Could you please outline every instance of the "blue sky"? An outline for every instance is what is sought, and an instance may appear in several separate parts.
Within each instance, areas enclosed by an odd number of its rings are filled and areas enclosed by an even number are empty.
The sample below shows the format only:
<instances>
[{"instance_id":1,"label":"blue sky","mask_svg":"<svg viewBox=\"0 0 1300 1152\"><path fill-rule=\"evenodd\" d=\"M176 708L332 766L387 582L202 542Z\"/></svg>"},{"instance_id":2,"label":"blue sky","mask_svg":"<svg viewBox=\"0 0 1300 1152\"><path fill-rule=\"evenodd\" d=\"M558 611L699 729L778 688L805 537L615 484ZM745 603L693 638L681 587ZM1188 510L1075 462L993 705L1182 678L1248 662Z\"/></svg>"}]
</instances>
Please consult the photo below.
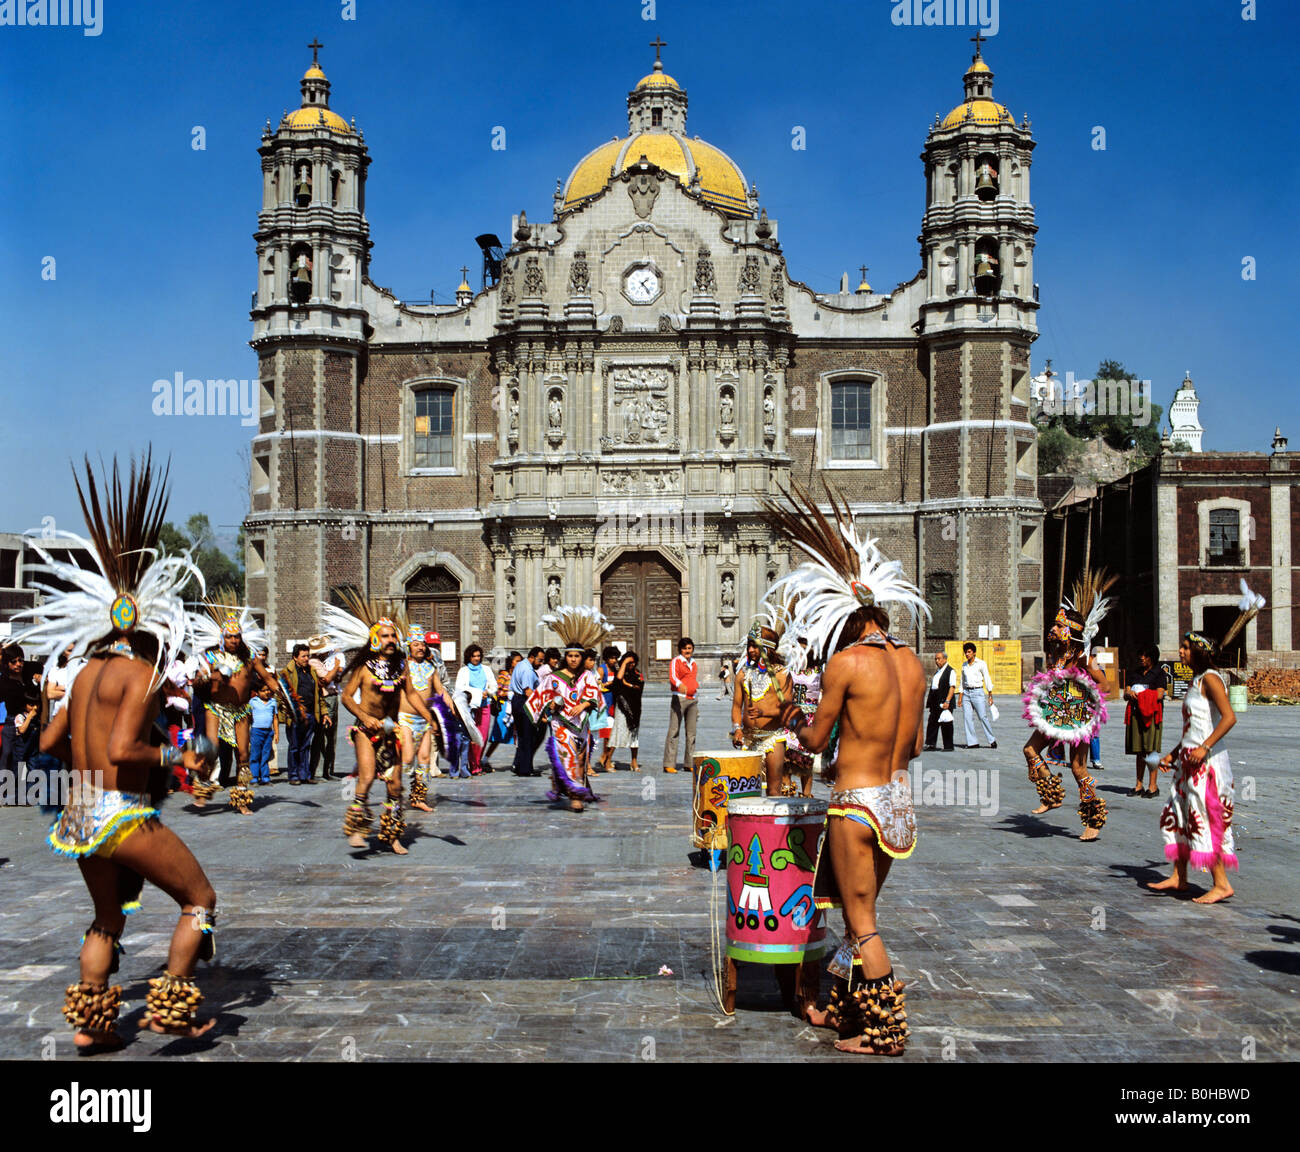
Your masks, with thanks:
<instances>
[{"instance_id":1,"label":"blue sky","mask_svg":"<svg viewBox=\"0 0 1300 1152\"><path fill-rule=\"evenodd\" d=\"M356 0L347 20L344 1L200 4L104 1L100 36L74 28L0 27L0 196L0 309L6 336L0 370L0 483L5 494L0 530L26 530L53 515L61 527L80 527L67 461L153 445L173 457L172 519L203 510L216 525L236 525L246 510L246 429L237 418L154 417L152 382L174 376L255 378L248 305L257 274L252 236L260 200L260 128L300 102L298 83L318 36L334 109L358 122L373 157L367 189L374 280L409 300L450 299L479 232L508 233L511 211L549 219L553 187L588 149L626 130L625 94L654 61L648 41L663 37L665 68L689 91L689 129L732 155L777 221L791 274L826 292L864 262L878 291L915 276L924 190L920 153L929 124L960 102L972 28L894 26L891 0L803 4L624 0L477 5ZM1294 310L1284 307L1297 258L1297 138L1292 87L1298 6L1261 0L1251 21L1237 0L1079 5L1000 0L997 32L984 47L999 100L1033 123L1040 337L1032 361L1088 377L1102 358L1116 358L1152 384L1165 409L1186 369L1198 384L1207 449L1266 450L1276 423L1300 445L1292 393ZM795 125L806 129L806 150L790 148ZM506 150L490 148L494 127L506 128ZM206 150L190 147L195 125L205 128ZM1242 279L1243 258L1256 259L1256 279ZM1106 150L1093 149L1095 126L1106 129ZM53 256L57 278L42 279L43 260Z\"/></svg>"}]
</instances>

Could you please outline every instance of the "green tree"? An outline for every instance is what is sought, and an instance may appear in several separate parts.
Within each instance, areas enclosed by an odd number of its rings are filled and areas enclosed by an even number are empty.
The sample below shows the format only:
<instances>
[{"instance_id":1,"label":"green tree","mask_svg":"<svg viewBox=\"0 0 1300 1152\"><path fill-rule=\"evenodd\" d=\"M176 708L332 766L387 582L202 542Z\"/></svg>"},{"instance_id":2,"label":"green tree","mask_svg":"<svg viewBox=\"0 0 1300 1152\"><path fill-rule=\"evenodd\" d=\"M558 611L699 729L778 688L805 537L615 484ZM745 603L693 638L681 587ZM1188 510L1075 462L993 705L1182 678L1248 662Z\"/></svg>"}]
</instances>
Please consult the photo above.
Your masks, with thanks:
<instances>
[{"instance_id":1,"label":"green tree","mask_svg":"<svg viewBox=\"0 0 1300 1152\"><path fill-rule=\"evenodd\" d=\"M1040 433L1038 439L1038 475L1044 475L1067 471L1083 451L1084 443L1071 435L1063 426L1049 426Z\"/></svg>"},{"instance_id":2,"label":"green tree","mask_svg":"<svg viewBox=\"0 0 1300 1152\"><path fill-rule=\"evenodd\" d=\"M195 564L203 575L208 596L212 596L224 588L233 591L241 601L244 596L244 582L242 565L238 565L215 545L209 519L206 514L196 513L187 519L184 533L169 522L165 522L160 531L160 541L168 553L192 552ZM199 594L197 583L192 580L181 593L187 598L197 598Z\"/></svg>"}]
</instances>

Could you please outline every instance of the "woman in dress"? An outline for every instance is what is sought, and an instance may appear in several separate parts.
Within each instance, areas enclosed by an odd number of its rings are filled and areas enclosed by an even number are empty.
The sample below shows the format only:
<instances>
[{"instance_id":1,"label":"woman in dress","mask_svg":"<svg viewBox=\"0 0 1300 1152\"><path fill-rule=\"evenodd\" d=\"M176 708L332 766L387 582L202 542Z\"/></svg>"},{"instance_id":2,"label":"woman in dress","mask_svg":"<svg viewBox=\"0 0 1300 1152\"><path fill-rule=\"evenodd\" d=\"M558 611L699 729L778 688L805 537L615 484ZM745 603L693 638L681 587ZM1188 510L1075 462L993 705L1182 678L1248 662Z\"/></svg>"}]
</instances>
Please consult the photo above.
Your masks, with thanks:
<instances>
[{"instance_id":1,"label":"woman in dress","mask_svg":"<svg viewBox=\"0 0 1300 1152\"><path fill-rule=\"evenodd\" d=\"M1227 752L1215 750L1236 722L1223 679L1214 664L1214 643L1200 634L1188 632L1180 643L1179 660L1191 667L1194 675L1183 701L1183 735L1179 745L1160 760L1160 771L1175 770L1168 801L1161 814L1166 856L1173 864L1173 874L1164 880L1147 884L1152 890L1186 890L1188 865L1212 872L1213 887L1193 902L1204 904L1216 903L1234 894L1225 873L1238 868L1232 825L1234 801L1232 772Z\"/></svg>"},{"instance_id":2,"label":"woman in dress","mask_svg":"<svg viewBox=\"0 0 1300 1152\"><path fill-rule=\"evenodd\" d=\"M492 702L493 718L490 731L491 739L484 754L484 759L488 760L495 749L501 744L513 744L515 739L512 713L509 701L510 695L509 686L514 667L522 657L519 652L513 651L508 654L504 666L496 675L496 691Z\"/></svg>"},{"instance_id":3,"label":"woman in dress","mask_svg":"<svg viewBox=\"0 0 1300 1152\"><path fill-rule=\"evenodd\" d=\"M631 772L638 772L639 728L641 719L642 699L645 681L638 669L638 654L630 650L621 658L615 678L613 691L614 705L614 720L613 747L619 750L626 748L630 750Z\"/></svg>"},{"instance_id":4,"label":"woman in dress","mask_svg":"<svg viewBox=\"0 0 1300 1152\"><path fill-rule=\"evenodd\" d=\"M1146 756L1160 751L1162 742L1163 707L1167 686L1166 676L1158 664L1158 650L1152 644L1139 652L1138 667L1129 675L1129 687L1125 688L1123 696L1126 701L1126 753L1136 758L1136 784L1128 795L1152 798L1160 794L1156 786L1157 766L1148 766ZM1148 771L1150 776L1149 785L1144 789L1144 775Z\"/></svg>"}]
</instances>

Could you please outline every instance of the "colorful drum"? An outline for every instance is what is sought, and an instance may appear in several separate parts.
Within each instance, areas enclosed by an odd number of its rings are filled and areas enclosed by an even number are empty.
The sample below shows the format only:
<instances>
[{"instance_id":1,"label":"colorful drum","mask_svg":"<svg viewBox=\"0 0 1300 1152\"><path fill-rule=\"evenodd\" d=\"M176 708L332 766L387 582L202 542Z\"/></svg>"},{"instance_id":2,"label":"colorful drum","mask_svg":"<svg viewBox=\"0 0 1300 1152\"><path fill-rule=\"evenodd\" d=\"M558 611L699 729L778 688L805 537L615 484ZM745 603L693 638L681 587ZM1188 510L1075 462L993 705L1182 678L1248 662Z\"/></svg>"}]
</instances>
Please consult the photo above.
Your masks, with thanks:
<instances>
[{"instance_id":1,"label":"colorful drum","mask_svg":"<svg viewBox=\"0 0 1300 1152\"><path fill-rule=\"evenodd\" d=\"M768 964L792 964L815 959L825 951L825 915L813 905L813 886L816 861L827 818L827 803L812 799L775 797L733 798L728 805L727 822L730 843L727 861L728 918L726 928L726 954L730 959Z\"/></svg>"},{"instance_id":2,"label":"colorful drum","mask_svg":"<svg viewBox=\"0 0 1300 1152\"><path fill-rule=\"evenodd\" d=\"M730 798L741 796L761 796L765 788L763 757L758 753L733 750L697 753L694 758L693 774L694 784L694 830L691 843L697 848L714 849L720 853L727 848L726 815Z\"/></svg>"}]
</instances>

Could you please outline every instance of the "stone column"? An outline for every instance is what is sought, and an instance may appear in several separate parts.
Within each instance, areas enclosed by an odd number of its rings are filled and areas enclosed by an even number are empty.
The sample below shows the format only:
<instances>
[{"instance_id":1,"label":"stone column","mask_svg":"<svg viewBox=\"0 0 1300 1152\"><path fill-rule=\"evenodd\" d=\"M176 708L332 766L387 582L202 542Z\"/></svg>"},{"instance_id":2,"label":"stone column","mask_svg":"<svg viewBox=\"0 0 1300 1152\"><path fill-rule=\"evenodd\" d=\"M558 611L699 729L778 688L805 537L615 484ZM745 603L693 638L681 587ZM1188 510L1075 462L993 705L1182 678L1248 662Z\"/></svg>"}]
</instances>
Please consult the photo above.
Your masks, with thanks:
<instances>
[{"instance_id":1,"label":"stone column","mask_svg":"<svg viewBox=\"0 0 1300 1152\"><path fill-rule=\"evenodd\" d=\"M1290 487L1287 482L1274 482L1270 489L1271 594L1268 598L1272 608L1272 651L1286 651L1292 649L1292 577Z\"/></svg>"}]
</instances>

